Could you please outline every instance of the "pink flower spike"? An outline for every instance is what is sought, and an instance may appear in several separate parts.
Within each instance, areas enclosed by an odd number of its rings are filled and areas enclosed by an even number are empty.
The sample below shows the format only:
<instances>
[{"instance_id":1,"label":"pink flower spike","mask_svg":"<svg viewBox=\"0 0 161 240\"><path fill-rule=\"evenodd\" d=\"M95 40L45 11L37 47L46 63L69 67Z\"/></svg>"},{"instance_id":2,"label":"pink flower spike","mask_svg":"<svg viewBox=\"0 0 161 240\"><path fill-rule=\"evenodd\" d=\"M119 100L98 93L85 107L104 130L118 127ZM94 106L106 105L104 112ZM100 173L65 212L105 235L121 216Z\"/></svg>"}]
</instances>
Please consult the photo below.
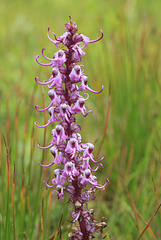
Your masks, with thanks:
<instances>
[{"instance_id":1,"label":"pink flower spike","mask_svg":"<svg viewBox=\"0 0 161 240\"><path fill-rule=\"evenodd\" d=\"M77 32L77 25L72 21L69 15L69 22L65 24L64 33L60 36L56 36L54 32L49 32L50 28L47 26L47 37L49 41L57 47L56 51L52 56L47 50L45 53L45 48L42 48L42 56L36 55L36 62L42 66L49 66L50 76L43 79L35 76L35 81L42 86L46 86L49 99L45 104L39 103L35 107L40 113L48 110L49 118L43 122L42 126L38 124L38 120L34 123L37 127L42 128L53 125L51 132L51 141L43 146L37 145L41 150L50 149L51 156L51 160L43 162L39 160L38 164L42 167L54 167L53 178L43 183L49 188L53 190L51 192L57 194L58 199L64 199L64 189L68 197L67 203L71 203L74 210L71 211L71 222L76 228L72 229L67 235L67 239L88 240L96 239L98 234L104 238L103 231L106 226L106 222L97 221L94 214L94 209L88 207L88 200L95 200L96 196L95 193L97 189L104 190L109 180L107 179L102 185L97 182L97 178L94 174L103 164L101 162L105 157L100 158L95 161L93 152L95 146L91 143L82 143L83 139L81 135L81 126L77 121L77 113L85 117L93 111L86 108L86 102L89 98L91 93L98 94L103 91L103 85L100 84L99 91L95 91L88 86L89 82L85 72L85 68L81 60L85 54L84 49L89 43L97 42L103 38L103 31L100 29L101 35L97 40L90 40L89 37ZM50 171L45 178L50 178ZM96 165L92 166L94 162ZM48 71L45 73L48 75Z\"/></svg>"},{"instance_id":2,"label":"pink flower spike","mask_svg":"<svg viewBox=\"0 0 161 240\"><path fill-rule=\"evenodd\" d=\"M42 63L41 63L37 60L39 57L39 55L37 55L36 58L36 62L41 65L44 66L51 66L51 63L46 64Z\"/></svg>"}]
</instances>

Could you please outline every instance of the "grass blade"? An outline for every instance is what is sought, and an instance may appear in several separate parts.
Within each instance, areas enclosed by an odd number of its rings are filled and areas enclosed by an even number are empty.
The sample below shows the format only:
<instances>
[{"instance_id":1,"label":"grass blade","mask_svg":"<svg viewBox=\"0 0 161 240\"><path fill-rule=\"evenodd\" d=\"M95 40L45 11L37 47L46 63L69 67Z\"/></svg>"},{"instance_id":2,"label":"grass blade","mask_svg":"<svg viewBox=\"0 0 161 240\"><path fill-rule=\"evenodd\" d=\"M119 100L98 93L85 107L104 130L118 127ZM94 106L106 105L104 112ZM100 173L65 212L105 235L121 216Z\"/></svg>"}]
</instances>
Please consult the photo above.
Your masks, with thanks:
<instances>
[{"instance_id":1,"label":"grass blade","mask_svg":"<svg viewBox=\"0 0 161 240\"><path fill-rule=\"evenodd\" d=\"M159 210L161 206L161 204L160 204L157 209L156 211L146 226L140 235L137 239L138 240L142 237L145 232L149 227L154 218Z\"/></svg>"},{"instance_id":2,"label":"grass blade","mask_svg":"<svg viewBox=\"0 0 161 240\"><path fill-rule=\"evenodd\" d=\"M14 198L15 184L15 164L14 166L14 172L12 186L12 212L13 226L13 236L14 238L12 239L16 240L16 236L15 225L15 218L14 203Z\"/></svg>"}]
</instances>

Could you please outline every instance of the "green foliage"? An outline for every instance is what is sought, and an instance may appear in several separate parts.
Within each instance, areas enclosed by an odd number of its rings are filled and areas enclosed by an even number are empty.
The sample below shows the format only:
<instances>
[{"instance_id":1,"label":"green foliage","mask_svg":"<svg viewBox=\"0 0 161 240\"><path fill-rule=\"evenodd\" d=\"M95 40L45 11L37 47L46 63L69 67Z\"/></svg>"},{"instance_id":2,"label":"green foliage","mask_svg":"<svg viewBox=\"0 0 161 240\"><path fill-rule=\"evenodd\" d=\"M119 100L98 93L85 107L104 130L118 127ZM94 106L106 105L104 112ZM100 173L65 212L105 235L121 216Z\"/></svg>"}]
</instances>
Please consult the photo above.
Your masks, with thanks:
<instances>
[{"instance_id":1,"label":"green foliage","mask_svg":"<svg viewBox=\"0 0 161 240\"><path fill-rule=\"evenodd\" d=\"M51 179L53 172L42 169L37 162L51 162L52 157L48 152L37 149L36 144L45 145L51 140L50 127L46 131L36 128L33 124L34 120L43 125L45 116L34 109L34 105L43 106L41 88L34 82L34 78L37 74L41 80L48 79L50 72L44 68L35 63L35 56L41 53L41 49L45 47L47 56L52 57L56 49L48 40L46 36L46 26L50 26L57 35L62 34L62 27L68 20L68 15L72 15L72 20L76 22L80 32L94 39L100 36L99 28L103 29L104 39L99 43L90 45L86 50L86 54L83 59L91 88L98 90L104 85L104 92L99 95L90 94L90 99L86 108L95 111L84 120L80 115L78 120L82 126L83 142L95 142L95 155L97 155L103 134L106 118L107 104L110 96L110 113L105 138L101 149L100 156L105 156L103 168L99 170L98 179L102 184L108 176L110 183L105 192L98 192L96 201L91 203L91 207L95 208L95 214L99 217L107 216L107 227L103 233L110 235L113 240L136 240L156 210L161 200L161 161L160 157L161 121L160 101L161 97L160 32L160 14L161 2L157 0L152 3L148 1L98 0L67 1L63 0L59 1L42 0L34 1L8 1L0 1L1 28L0 41L2 45L0 52L1 61L0 82L0 130L1 134L0 139L0 239L7 240L67 239L67 234L72 226L66 221L70 219L68 199L58 201L43 184L43 179ZM161 209L154 218L153 222L143 235L142 240L161 239ZM46 97L46 105L50 102L44 87L44 93ZM101 239L99 232L96 239Z\"/></svg>"}]
</instances>

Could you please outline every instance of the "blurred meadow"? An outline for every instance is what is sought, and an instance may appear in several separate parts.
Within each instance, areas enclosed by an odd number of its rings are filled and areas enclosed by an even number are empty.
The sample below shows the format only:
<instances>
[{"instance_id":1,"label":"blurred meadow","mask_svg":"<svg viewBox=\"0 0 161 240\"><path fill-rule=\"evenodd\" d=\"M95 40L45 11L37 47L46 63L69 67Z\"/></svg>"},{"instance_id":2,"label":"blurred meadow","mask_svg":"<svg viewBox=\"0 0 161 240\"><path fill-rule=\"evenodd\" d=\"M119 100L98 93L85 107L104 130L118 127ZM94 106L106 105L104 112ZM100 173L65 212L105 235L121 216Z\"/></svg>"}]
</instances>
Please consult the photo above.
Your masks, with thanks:
<instances>
[{"instance_id":1,"label":"blurred meadow","mask_svg":"<svg viewBox=\"0 0 161 240\"><path fill-rule=\"evenodd\" d=\"M50 77L50 69L39 66L34 59L38 54L42 63L41 49L45 47L47 56L52 57L56 49L46 37L47 26L59 36L64 33L63 26L69 19L69 14L76 23L79 31L93 40L101 36L100 29L105 33L102 41L88 46L85 50L86 54L83 58L86 73L89 79L89 86L97 91L104 85L103 93L98 95L90 93L90 98L86 106L94 112L85 118L78 116L78 122L81 123L83 142L90 142L95 144L94 154L96 158L104 156L103 166L97 173L98 181L103 184L106 178L109 177L110 183L104 192L97 191L97 200L89 204L95 211L96 219L101 220L102 215L107 217L107 226L103 233L109 235L111 240L137 240L149 221L153 220L140 239L147 240L161 240L161 208L152 219L161 201L161 70L161 1L133 0L84 0L78 1L66 0L36 0L32 1L14 0L0 0L0 41L1 45L0 52L0 180L0 240L66 240L71 227L70 220L71 209L66 199L58 201L57 196L52 194L43 184L43 179L51 179L53 172L47 169L42 169L37 162L51 162L52 157L49 152L38 149L36 144L47 145L51 139L51 127L45 129L39 129L32 123L42 124L48 120L48 115L36 111L34 105L44 106L50 104L46 88L42 88L34 81L35 76L39 76L41 81ZM96 239L101 239L101 234L97 233Z\"/></svg>"}]
</instances>

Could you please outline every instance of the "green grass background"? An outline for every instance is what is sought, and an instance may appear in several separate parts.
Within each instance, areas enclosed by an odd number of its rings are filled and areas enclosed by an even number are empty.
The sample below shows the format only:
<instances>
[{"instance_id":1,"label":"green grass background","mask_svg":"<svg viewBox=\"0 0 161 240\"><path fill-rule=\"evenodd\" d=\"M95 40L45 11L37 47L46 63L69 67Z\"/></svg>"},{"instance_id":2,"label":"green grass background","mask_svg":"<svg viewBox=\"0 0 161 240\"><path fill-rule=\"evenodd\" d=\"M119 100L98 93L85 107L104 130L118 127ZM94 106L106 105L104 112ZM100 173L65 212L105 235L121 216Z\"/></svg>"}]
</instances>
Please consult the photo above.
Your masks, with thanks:
<instances>
[{"instance_id":1,"label":"green grass background","mask_svg":"<svg viewBox=\"0 0 161 240\"><path fill-rule=\"evenodd\" d=\"M103 134L106 133L99 157L104 156L104 167L97 172L97 177L102 185L108 176L110 183L104 193L97 191L97 200L90 203L90 207L94 208L96 219L101 220L102 215L107 217L107 228L103 231L115 240L137 240L144 228L155 212L161 201L161 159L160 155L161 125L161 20L161 1L135 0L83 0L79 1L67 0L31 0L26 1L20 0L0 0L0 90L0 228L0 240L20 240L25 239L32 240L61 239L66 240L71 227L69 222L72 209L66 203L68 199L58 201L56 195L52 195L44 186L43 179L51 179L53 175L53 170L43 170L37 162L50 162L52 158L48 151L41 151L35 144L46 145L52 140L50 134L52 127L48 127L46 131L35 128L33 121L43 124L45 116L35 110L34 105L43 106L42 93L41 88L34 81L35 76L39 76L41 81L50 77L50 69L38 65L35 60L36 55L41 55L41 49L45 47L47 56L52 57L56 49L48 40L46 34L46 25L59 36L64 32L63 28L70 15L77 24L79 32L93 39L99 38L101 28L105 34L102 41L92 44L85 49L86 53L82 62L85 66L85 71L89 79L89 86L98 91L104 84L104 90L101 95L90 94L90 98L86 106L95 112L86 118L78 116L78 121L82 126L82 136L84 142L91 142L95 144L94 154L97 155ZM161 209L153 219L153 221L142 237L143 240L161 239ZM109 98L110 100L110 111L107 130L105 128L106 116ZM45 86L44 93L46 105L50 103ZM57 229L62 215L61 230ZM95 239L101 239L99 232Z\"/></svg>"}]
</instances>

